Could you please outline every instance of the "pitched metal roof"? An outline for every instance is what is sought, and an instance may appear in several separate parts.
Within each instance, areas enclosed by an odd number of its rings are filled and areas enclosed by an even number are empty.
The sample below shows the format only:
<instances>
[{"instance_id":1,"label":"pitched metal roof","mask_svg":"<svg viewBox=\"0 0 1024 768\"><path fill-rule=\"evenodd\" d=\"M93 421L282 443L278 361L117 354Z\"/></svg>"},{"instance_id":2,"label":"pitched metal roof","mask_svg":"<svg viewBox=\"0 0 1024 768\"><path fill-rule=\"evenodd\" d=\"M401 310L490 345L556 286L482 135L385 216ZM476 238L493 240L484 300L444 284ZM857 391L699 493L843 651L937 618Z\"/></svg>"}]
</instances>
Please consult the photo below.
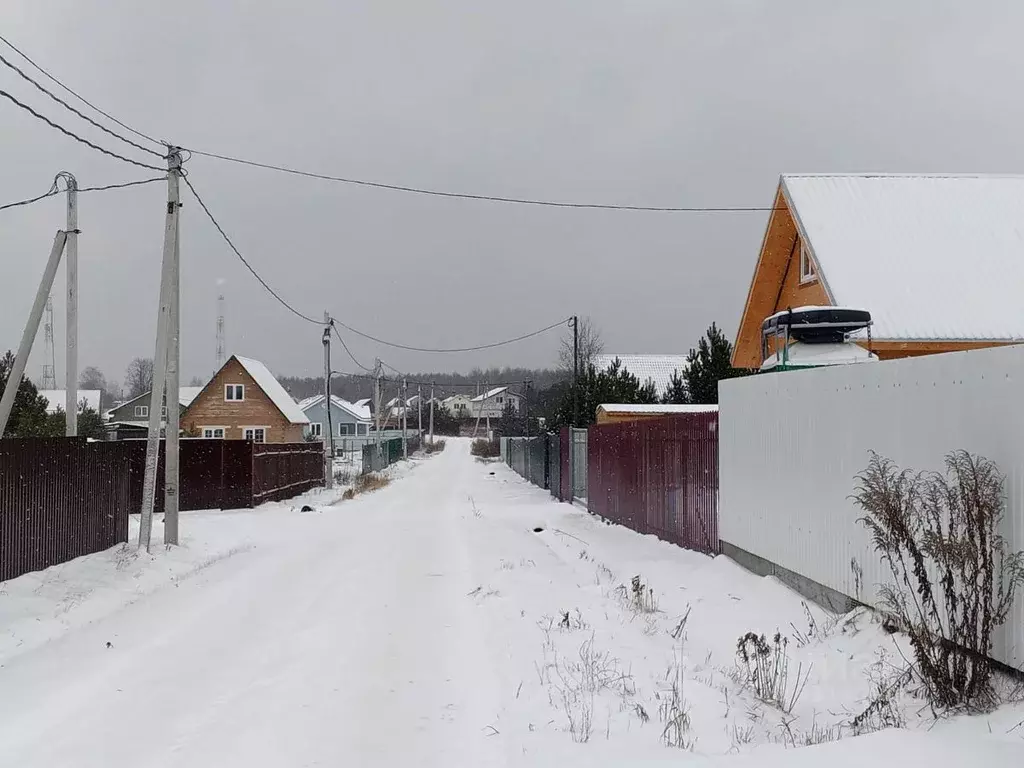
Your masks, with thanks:
<instances>
[{"instance_id":1,"label":"pitched metal roof","mask_svg":"<svg viewBox=\"0 0 1024 768\"><path fill-rule=\"evenodd\" d=\"M607 370L617 358L628 372L636 376L642 385L649 379L653 381L659 394L663 394L669 386L673 373L677 372L681 376L687 365L686 354L602 354L594 357L594 367L599 371Z\"/></svg>"},{"instance_id":2,"label":"pitched metal roof","mask_svg":"<svg viewBox=\"0 0 1024 768\"><path fill-rule=\"evenodd\" d=\"M872 314L874 338L908 340L1024 340L1024 316L1018 307L1024 289L1024 176L946 175L863 175L783 175L782 189L798 227L810 249L822 283L833 304L866 309Z\"/></svg>"},{"instance_id":3,"label":"pitched metal roof","mask_svg":"<svg viewBox=\"0 0 1024 768\"><path fill-rule=\"evenodd\" d=\"M235 355L235 358L272 402L292 424L309 424L308 419L292 398L264 364L256 360Z\"/></svg>"}]
</instances>

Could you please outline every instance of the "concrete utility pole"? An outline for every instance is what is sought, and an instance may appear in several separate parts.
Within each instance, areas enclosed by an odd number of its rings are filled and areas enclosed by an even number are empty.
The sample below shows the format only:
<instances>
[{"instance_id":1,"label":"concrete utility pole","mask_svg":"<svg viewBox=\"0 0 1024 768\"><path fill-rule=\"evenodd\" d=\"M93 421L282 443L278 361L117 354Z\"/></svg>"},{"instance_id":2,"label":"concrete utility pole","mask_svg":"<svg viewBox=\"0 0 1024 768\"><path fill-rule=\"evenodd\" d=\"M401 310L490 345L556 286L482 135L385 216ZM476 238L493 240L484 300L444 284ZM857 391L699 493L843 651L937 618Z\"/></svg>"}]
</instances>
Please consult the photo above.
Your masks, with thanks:
<instances>
[{"instance_id":1,"label":"concrete utility pole","mask_svg":"<svg viewBox=\"0 0 1024 768\"><path fill-rule=\"evenodd\" d=\"M407 396L407 379L403 379L399 399L401 411L402 423L403 459L408 459L408 454L407 416L408 409Z\"/></svg>"},{"instance_id":2,"label":"concrete utility pole","mask_svg":"<svg viewBox=\"0 0 1024 768\"><path fill-rule=\"evenodd\" d=\"M150 399L146 459L138 545L148 552L150 548L158 466L162 409L164 404L171 336L178 337L178 329L170 327L177 318L177 311L172 312L172 301L176 301L178 216L180 207L179 196L179 183L181 163L180 151L174 147L168 147L168 198L166 212L157 326L157 334L153 368L153 381ZM165 467L167 471L165 500L172 497L174 501L172 531L176 533L177 519L177 438L167 445ZM167 391L167 404L177 406L179 394L175 385L175 392ZM176 454L171 458L172 448ZM165 515L165 538L167 520Z\"/></svg>"},{"instance_id":3,"label":"concrete utility pole","mask_svg":"<svg viewBox=\"0 0 1024 768\"><path fill-rule=\"evenodd\" d=\"M476 419L473 432L473 438L477 436L482 413L482 401L477 401L471 401L471 409L474 402L477 404L476 411ZM480 394L480 382L478 381L476 385L476 397L479 398Z\"/></svg>"},{"instance_id":4,"label":"concrete utility pole","mask_svg":"<svg viewBox=\"0 0 1024 768\"><path fill-rule=\"evenodd\" d=\"M486 413L486 430L485 435L487 440L491 440L491 431L490 412L489 407ZM488 381L485 385L484 399L481 402L481 409L488 405L487 401L488 399L487 395L490 391L490 386Z\"/></svg>"},{"instance_id":5,"label":"concrete utility pole","mask_svg":"<svg viewBox=\"0 0 1024 768\"><path fill-rule=\"evenodd\" d=\"M178 545L179 517L179 469L180 345L180 214L175 216L175 226L172 280L170 287L167 379L165 399L167 411L165 434L166 438L164 524L164 543L172 545ZM175 184L177 188L177 174Z\"/></svg>"},{"instance_id":6,"label":"concrete utility pole","mask_svg":"<svg viewBox=\"0 0 1024 768\"><path fill-rule=\"evenodd\" d=\"M573 316L572 322L573 324L573 420L572 425L577 427L578 419L578 402L579 398L578 387L578 365L579 349L578 326L578 316Z\"/></svg>"},{"instance_id":7,"label":"concrete utility pole","mask_svg":"<svg viewBox=\"0 0 1024 768\"><path fill-rule=\"evenodd\" d=\"M429 421L430 443L432 446L434 443L434 428L435 386L432 382L430 392L430 404Z\"/></svg>"},{"instance_id":8,"label":"concrete utility pole","mask_svg":"<svg viewBox=\"0 0 1024 768\"><path fill-rule=\"evenodd\" d=\"M15 359L13 368L10 372L0 403L0 438L3 437L25 369L39 325L54 279L67 238L67 233L59 229L55 237L50 255L38 288L37 293L28 318Z\"/></svg>"},{"instance_id":9,"label":"concrete utility pole","mask_svg":"<svg viewBox=\"0 0 1024 768\"><path fill-rule=\"evenodd\" d=\"M66 361L65 380L66 398L65 403L66 425L66 437L77 437L78 407L78 229L77 181L73 175L68 172L63 172L57 175L65 180L67 187L67 229L66 256Z\"/></svg>"},{"instance_id":10,"label":"concrete utility pole","mask_svg":"<svg viewBox=\"0 0 1024 768\"><path fill-rule=\"evenodd\" d=\"M422 423L423 408L422 407L422 385L418 383L417 388L418 414L417 431L422 447L423 434Z\"/></svg>"},{"instance_id":11,"label":"concrete utility pole","mask_svg":"<svg viewBox=\"0 0 1024 768\"><path fill-rule=\"evenodd\" d=\"M525 423L524 432L526 438L529 439L530 435L529 414L529 402L528 400L531 381L527 379L524 383L524 398L523 396Z\"/></svg>"},{"instance_id":12,"label":"concrete utility pole","mask_svg":"<svg viewBox=\"0 0 1024 768\"><path fill-rule=\"evenodd\" d=\"M380 418L382 405L381 400L381 381L382 369L380 360L376 358L374 372L374 398L375 434L376 452L379 458L381 454L381 426Z\"/></svg>"},{"instance_id":13,"label":"concrete utility pole","mask_svg":"<svg viewBox=\"0 0 1024 768\"><path fill-rule=\"evenodd\" d=\"M326 416L327 434L322 436L324 448L325 488L333 489L333 458L334 454L333 427L331 411L332 402L331 395L331 356L330 352L331 338L331 319L329 313L324 311L324 327L322 339L324 351L324 405Z\"/></svg>"}]
</instances>

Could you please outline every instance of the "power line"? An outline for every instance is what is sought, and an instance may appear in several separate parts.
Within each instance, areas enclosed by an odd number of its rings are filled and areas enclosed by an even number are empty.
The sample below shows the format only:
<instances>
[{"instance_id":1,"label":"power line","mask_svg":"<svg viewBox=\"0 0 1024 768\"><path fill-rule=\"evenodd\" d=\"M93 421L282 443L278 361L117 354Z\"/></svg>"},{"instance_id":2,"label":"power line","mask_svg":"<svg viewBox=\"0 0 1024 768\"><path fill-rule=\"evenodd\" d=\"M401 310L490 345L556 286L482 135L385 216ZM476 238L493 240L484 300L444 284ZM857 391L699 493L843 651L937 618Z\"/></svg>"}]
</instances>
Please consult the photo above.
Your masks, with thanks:
<instances>
[{"instance_id":1,"label":"power line","mask_svg":"<svg viewBox=\"0 0 1024 768\"><path fill-rule=\"evenodd\" d=\"M232 241L200 196L187 176L183 174L182 178L191 191L194 197L227 244L250 272L259 282L275 299L296 316L308 322L318 325L323 325L322 320L317 320L300 312L279 295L259 274L245 258Z\"/></svg>"},{"instance_id":2,"label":"power line","mask_svg":"<svg viewBox=\"0 0 1024 768\"><path fill-rule=\"evenodd\" d=\"M153 171L162 172L164 169L136 161L107 149L79 136L66 128L54 122L22 102L6 91L0 89L0 95L6 98L22 109L69 137L99 152L127 163Z\"/></svg>"},{"instance_id":3,"label":"power line","mask_svg":"<svg viewBox=\"0 0 1024 768\"><path fill-rule=\"evenodd\" d=\"M17 66L9 61L0 53L0 62L16 72L24 79L50 98L95 127L120 140L140 150L161 158L165 157L164 153L153 150L125 137L118 133L102 125L75 108L33 79Z\"/></svg>"},{"instance_id":4,"label":"power line","mask_svg":"<svg viewBox=\"0 0 1024 768\"><path fill-rule=\"evenodd\" d=\"M439 383L435 381L425 381L410 378L406 380L409 385L434 386L442 392L453 389L473 389L477 386L477 382L467 383ZM374 381L375 376L367 374L354 373L332 370L331 375ZM524 384L522 380L507 382L490 382L491 390L498 388L509 388L520 387ZM384 365L404 378L407 377L385 363Z\"/></svg>"},{"instance_id":5,"label":"power line","mask_svg":"<svg viewBox=\"0 0 1024 768\"><path fill-rule=\"evenodd\" d=\"M127 125L112 115L99 108L66 85L33 60L1 34L0 40L13 50L38 71L55 84L101 115L107 118L128 131L157 145L164 145L164 143Z\"/></svg>"},{"instance_id":6,"label":"power line","mask_svg":"<svg viewBox=\"0 0 1024 768\"><path fill-rule=\"evenodd\" d=\"M438 197L560 208L655 212L692 213L727 213L764 212L776 210L773 206L766 207L754 206L710 206L688 207L652 206L584 203L452 192L406 185L384 183L303 170L216 153L189 148L193 154L298 176L359 186Z\"/></svg>"},{"instance_id":7,"label":"power line","mask_svg":"<svg viewBox=\"0 0 1024 768\"><path fill-rule=\"evenodd\" d=\"M98 186L86 187L81 187L76 190L79 192L87 192L104 191L138 186L155 182L162 182L166 180L166 176L161 176L147 179L128 182ZM11 203L0 205L0 211L16 207L28 205L49 198L67 190L58 187L56 178L49 190L45 193L36 197Z\"/></svg>"},{"instance_id":8,"label":"power line","mask_svg":"<svg viewBox=\"0 0 1024 768\"><path fill-rule=\"evenodd\" d=\"M512 338L496 342L474 346L457 348L427 348L410 346L384 340L358 330L336 319L334 321L351 332L382 345L409 351L429 353L454 353L478 351L504 346L531 338L547 332L568 322L569 318L565 318L538 330Z\"/></svg>"},{"instance_id":9,"label":"power line","mask_svg":"<svg viewBox=\"0 0 1024 768\"><path fill-rule=\"evenodd\" d=\"M355 364L358 367L368 372L372 372L372 370L361 363L354 355L349 348L345 341L337 330L332 317L331 322L331 328L334 332L345 351Z\"/></svg>"}]
</instances>

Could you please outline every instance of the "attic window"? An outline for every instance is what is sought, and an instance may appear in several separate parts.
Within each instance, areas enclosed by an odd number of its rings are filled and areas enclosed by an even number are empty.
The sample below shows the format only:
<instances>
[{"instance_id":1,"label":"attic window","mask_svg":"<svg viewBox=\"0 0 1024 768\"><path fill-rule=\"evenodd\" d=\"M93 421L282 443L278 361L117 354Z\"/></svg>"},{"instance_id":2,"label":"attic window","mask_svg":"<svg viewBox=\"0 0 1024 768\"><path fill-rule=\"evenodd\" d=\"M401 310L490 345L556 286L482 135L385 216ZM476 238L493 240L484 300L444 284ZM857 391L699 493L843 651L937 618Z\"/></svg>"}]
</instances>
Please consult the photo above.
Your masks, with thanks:
<instances>
[{"instance_id":1,"label":"attic window","mask_svg":"<svg viewBox=\"0 0 1024 768\"><path fill-rule=\"evenodd\" d=\"M817 277L812 257L807 245L801 242L800 251L800 283L802 284L816 281Z\"/></svg>"}]
</instances>

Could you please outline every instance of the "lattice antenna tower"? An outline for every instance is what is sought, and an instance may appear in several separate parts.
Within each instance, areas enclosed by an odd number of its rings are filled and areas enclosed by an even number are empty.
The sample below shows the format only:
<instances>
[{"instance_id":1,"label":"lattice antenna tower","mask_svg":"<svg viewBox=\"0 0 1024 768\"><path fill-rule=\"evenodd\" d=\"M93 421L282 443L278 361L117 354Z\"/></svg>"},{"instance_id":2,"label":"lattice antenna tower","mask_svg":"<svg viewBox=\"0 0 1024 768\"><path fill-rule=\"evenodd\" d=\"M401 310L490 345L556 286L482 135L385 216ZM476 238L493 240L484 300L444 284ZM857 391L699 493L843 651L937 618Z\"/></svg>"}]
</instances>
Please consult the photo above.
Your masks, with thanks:
<instances>
[{"instance_id":1,"label":"lattice antenna tower","mask_svg":"<svg viewBox=\"0 0 1024 768\"><path fill-rule=\"evenodd\" d=\"M215 370L219 370L224 365L226 357L225 326L225 315L224 311L225 303L225 298L222 290L219 290L217 298L216 344L216 351ZM218 281L218 286L222 286L223 281Z\"/></svg>"},{"instance_id":2,"label":"lattice antenna tower","mask_svg":"<svg viewBox=\"0 0 1024 768\"><path fill-rule=\"evenodd\" d=\"M53 309L52 295L47 298L45 310L44 339L44 355L42 369L41 389L56 390L54 332Z\"/></svg>"}]
</instances>

